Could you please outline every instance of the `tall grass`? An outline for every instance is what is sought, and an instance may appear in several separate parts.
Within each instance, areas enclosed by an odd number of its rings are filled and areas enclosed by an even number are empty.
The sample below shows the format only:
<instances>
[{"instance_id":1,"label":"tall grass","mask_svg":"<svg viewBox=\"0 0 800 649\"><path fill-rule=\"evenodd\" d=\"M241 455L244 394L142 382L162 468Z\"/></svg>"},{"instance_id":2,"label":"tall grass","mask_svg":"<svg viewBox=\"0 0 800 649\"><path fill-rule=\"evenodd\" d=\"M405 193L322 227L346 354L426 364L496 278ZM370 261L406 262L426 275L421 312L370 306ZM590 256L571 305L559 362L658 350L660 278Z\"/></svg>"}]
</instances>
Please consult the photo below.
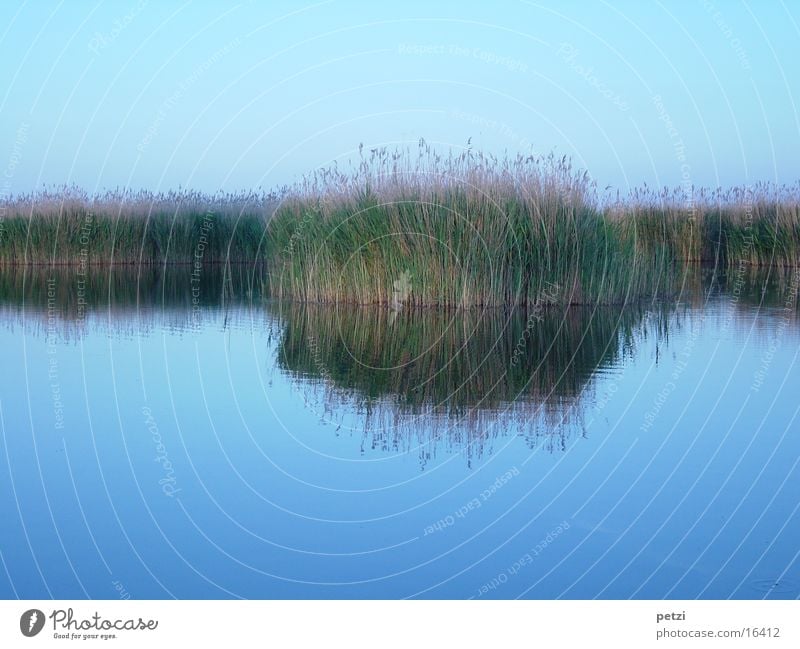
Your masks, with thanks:
<instances>
[{"instance_id":1,"label":"tall grass","mask_svg":"<svg viewBox=\"0 0 800 649\"><path fill-rule=\"evenodd\" d=\"M714 190L702 189L663 190L659 192L645 189L636 189L623 199L618 198L603 210L607 218L617 218L626 228L635 230L638 248L644 253L664 251L676 262L715 262L728 267L740 265L766 266L771 265L796 266L800 261L800 182L792 186L778 186L762 183L747 187Z\"/></svg>"},{"instance_id":2,"label":"tall grass","mask_svg":"<svg viewBox=\"0 0 800 649\"><path fill-rule=\"evenodd\" d=\"M335 167L318 171L288 192L269 224L269 253L276 295L311 302L391 304L398 301L398 280L408 287L399 296L408 305L469 307L536 304L550 285L559 285L559 303L614 303L675 292L685 264L713 260L723 266L777 264L796 265L800 259L800 186L778 188L766 185L728 191L686 190L656 192L641 188L622 198L599 197L589 174L574 169L566 158L522 156L500 159L470 151L443 157L422 141L416 152L376 149L345 171Z\"/></svg>"},{"instance_id":3,"label":"tall grass","mask_svg":"<svg viewBox=\"0 0 800 649\"><path fill-rule=\"evenodd\" d=\"M520 157L505 160L470 152L442 158L423 142L414 158L410 152L375 151L347 173L332 168L316 173L285 198L269 225L269 258L274 267L275 294L310 302L391 303L397 299L395 281L404 276L410 286L402 300L412 305L469 306L528 305L536 303L551 285L560 286L559 301L566 303L618 302L658 291L670 274L666 254L639 256L634 233L617 220L607 218L592 199L593 186L588 174L574 171L567 159Z\"/></svg>"},{"instance_id":4,"label":"tall grass","mask_svg":"<svg viewBox=\"0 0 800 649\"><path fill-rule=\"evenodd\" d=\"M160 193L114 190L92 197L76 187L63 187L12 197L0 206L0 264L89 264L132 263L153 264L177 262L206 264L227 261L249 261L263 255L263 240L267 221L277 201L277 195L256 192L205 194L185 190Z\"/></svg>"},{"instance_id":5,"label":"tall grass","mask_svg":"<svg viewBox=\"0 0 800 649\"><path fill-rule=\"evenodd\" d=\"M534 306L545 298L565 304L614 303L674 294L688 264L709 261L728 268L756 265L797 265L800 258L800 185L782 188L764 184L733 190L635 190L624 196L600 196L588 173L575 169L566 158L523 156L500 158L470 151L442 156L422 140L416 150L376 149L345 166L321 169L277 192L203 195L189 190L159 194L119 191L92 197L72 187L12 198L0 206L0 264L215 263L225 261L266 261L270 267L269 289L274 296L303 302L458 307Z\"/></svg>"}]
</instances>

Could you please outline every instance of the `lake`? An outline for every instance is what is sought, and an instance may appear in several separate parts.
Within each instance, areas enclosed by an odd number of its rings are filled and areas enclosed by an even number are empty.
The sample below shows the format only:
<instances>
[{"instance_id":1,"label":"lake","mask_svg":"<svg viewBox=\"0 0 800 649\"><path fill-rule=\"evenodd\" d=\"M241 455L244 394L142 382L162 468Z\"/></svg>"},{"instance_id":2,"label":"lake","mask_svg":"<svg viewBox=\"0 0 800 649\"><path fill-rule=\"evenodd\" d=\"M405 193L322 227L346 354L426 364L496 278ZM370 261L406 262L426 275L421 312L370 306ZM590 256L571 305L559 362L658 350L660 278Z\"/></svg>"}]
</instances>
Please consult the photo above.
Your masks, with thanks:
<instances>
[{"instance_id":1,"label":"lake","mask_svg":"<svg viewBox=\"0 0 800 649\"><path fill-rule=\"evenodd\" d=\"M533 308L468 311L286 304L267 297L265 270L253 266L211 267L170 266L140 269L5 268L0 275L0 507L0 596L28 598L796 598L800 596L800 378L797 292L800 276L795 269L724 272L697 266L684 278L676 299L614 307L558 307L544 302Z\"/></svg>"}]
</instances>

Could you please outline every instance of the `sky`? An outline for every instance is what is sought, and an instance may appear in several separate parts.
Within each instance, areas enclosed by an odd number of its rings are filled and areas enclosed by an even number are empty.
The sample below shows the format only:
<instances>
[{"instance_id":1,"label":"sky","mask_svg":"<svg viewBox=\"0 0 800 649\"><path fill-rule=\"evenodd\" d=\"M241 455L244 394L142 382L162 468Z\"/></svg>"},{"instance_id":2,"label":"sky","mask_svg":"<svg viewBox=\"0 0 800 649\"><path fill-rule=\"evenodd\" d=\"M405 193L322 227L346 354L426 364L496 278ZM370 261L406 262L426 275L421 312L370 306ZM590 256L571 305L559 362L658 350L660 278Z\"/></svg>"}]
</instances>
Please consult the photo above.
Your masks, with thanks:
<instances>
[{"instance_id":1,"label":"sky","mask_svg":"<svg viewBox=\"0 0 800 649\"><path fill-rule=\"evenodd\" d=\"M121 0L117 2L4 1L0 9L0 193L5 196L53 185L76 184L91 192L118 187L164 190L181 187L207 191L270 188L297 181L307 171L356 156L359 147L415 145L420 137L443 150L459 151L468 144L492 154L566 154L603 187L744 185L762 181L794 184L800 177L800 67L796 63L800 33L800 3L708 0L665 2L438 2L434 0L387 3L347 1L238 3Z\"/></svg>"}]
</instances>

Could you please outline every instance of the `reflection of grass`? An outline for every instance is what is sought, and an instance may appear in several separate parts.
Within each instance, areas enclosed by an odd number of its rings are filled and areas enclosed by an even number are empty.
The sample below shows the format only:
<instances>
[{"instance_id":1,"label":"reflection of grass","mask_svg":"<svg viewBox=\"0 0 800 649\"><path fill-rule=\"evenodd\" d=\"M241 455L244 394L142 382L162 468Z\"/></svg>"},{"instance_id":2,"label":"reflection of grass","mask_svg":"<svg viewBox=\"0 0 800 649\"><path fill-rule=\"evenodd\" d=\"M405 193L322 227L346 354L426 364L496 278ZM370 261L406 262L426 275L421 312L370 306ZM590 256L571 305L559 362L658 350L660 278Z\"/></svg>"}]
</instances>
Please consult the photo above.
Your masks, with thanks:
<instances>
[{"instance_id":1,"label":"reflection of grass","mask_svg":"<svg viewBox=\"0 0 800 649\"><path fill-rule=\"evenodd\" d=\"M771 307L784 307L790 303L800 306L797 302L797 296L800 285L800 267L790 268L779 266L761 269L757 272L746 266L732 267L727 272L716 277L715 283L722 295L728 295L734 298L737 305L756 307L760 306Z\"/></svg>"},{"instance_id":2,"label":"reflection of grass","mask_svg":"<svg viewBox=\"0 0 800 649\"><path fill-rule=\"evenodd\" d=\"M50 299L59 317L74 318L81 312L102 311L112 317L122 317L138 308L146 310L165 309L176 311L191 311L197 298L198 306L252 305L260 309L270 299L268 266L264 264L208 264L197 274L191 265L159 265L90 266L82 269L66 265L49 266L35 265L10 266L0 270L0 305L46 310ZM445 310L438 316L435 309L412 309L408 307L381 309L358 309L354 307L294 304L286 321L302 329L304 320L298 314L320 313L320 323L336 316L331 314L346 314L353 327L365 326L360 335L380 338L385 335L411 335L403 323L412 318L416 334L427 340L443 327L441 317L463 328L465 337L470 330L484 331L491 321L490 335L499 334L498 322L502 322L504 335L516 335L523 315L535 325L531 329L545 330L553 314L562 314L564 309L557 309L560 287L550 285L539 297L538 301L526 309L497 310L490 319L488 313ZM733 306L783 307L792 294L796 296L800 282L800 269L778 266L766 268L740 267L716 274L712 267L691 267L682 278L681 300L701 308L708 289L730 296ZM511 365L520 364L525 358L510 350ZM608 310L597 309L598 313L612 313ZM287 335L297 336L296 332L288 331ZM319 344L331 338L322 337Z\"/></svg>"},{"instance_id":3,"label":"reflection of grass","mask_svg":"<svg viewBox=\"0 0 800 649\"><path fill-rule=\"evenodd\" d=\"M442 444L472 455L482 453L495 437L513 431L528 438L531 444L543 439L548 447L564 447L566 432L580 427L582 394L598 369L616 364L622 355L632 350L635 330L641 329L643 314L639 308L621 309L549 306L539 310L445 311L428 309L405 309L392 318L392 311L373 307L337 308L293 305L280 314L285 327L278 351L278 366L320 387L327 412L335 412L342 399L364 415L365 444L391 451L405 451L417 446L424 459Z\"/></svg>"},{"instance_id":4,"label":"reflection of grass","mask_svg":"<svg viewBox=\"0 0 800 649\"><path fill-rule=\"evenodd\" d=\"M671 302L645 317L639 304L620 308L567 307L549 304L559 292L550 286L537 303L525 309L451 310L442 309L306 305L265 300L266 271L263 265L213 265L204 267L197 285L201 306L225 310L224 326L240 317L246 307L249 325L281 327L276 361L283 371L300 378L304 395L322 397L325 412L347 426L351 405L362 419L351 422L364 434L364 445L396 452L418 447L422 460L444 446L471 454L484 453L498 434L521 434L533 443L562 448L568 433L580 430L584 394L593 390L592 377L617 364L641 336L653 336L661 347L676 326ZM203 323L203 316L193 319L192 267L186 265L90 267L84 276L71 267L11 267L0 272L0 305L6 313L18 311L41 334L51 306L60 333L70 338L82 331L81 315L95 314L91 326L108 326L113 333L146 331L152 325L183 331ZM730 305L750 318L759 305L757 328L786 317L785 304L797 305L798 269L748 269L712 277L710 269L689 273L681 300L702 309L707 291L720 291Z\"/></svg>"},{"instance_id":5,"label":"reflection of grass","mask_svg":"<svg viewBox=\"0 0 800 649\"><path fill-rule=\"evenodd\" d=\"M302 380L303 390L318 394L326 417L336 417L344 400L365 417L353 425L364 430L364 445L394 453L417 448L423 462L441 446L475 455L486 451L498 435L517 434L549 448L564 448L567 435L581 430L585 394L594 390L593 376L619 364L625 355L634 353L637 340L652 337L661 351L668 344L671 332L682 324L684 312L671 302L650 304L648 314L638 305L617 308L548 306L506 310L443 310L406 307L397 313L392 308L284 304L279 317L284 329L277 355L279 366ZM734 301L731 286L738 276L689 273L682 301L702 308L707 290L721 290L735 309L749 319L753 305L782 308L797 290L795 269L749 269L745 273Z\"/></svg>"},{"instance_id":6,"label":"reflection of grass","mask_svg":"<svg viewBox=\"0 0 800 649\"><path fill-rule=\"evenodd\" d=\"M637 318L632 309L621 310L548 307L533 318L521 308L507 313L444 312L426 309L401 311L394 319L386 309L368 308L333 309L322 306L297 306L283 311L286 326L278 356L282 368L304 376L322 376L337 387L370 400L389 397L400 407L414 413L430 408L459 416L472 407L491 409L519 399L570 398L578 394L598 366L612 362L622 349L622 341L629 341Z\"/></svg>"},{"instance_id":7,"label":"reflection of grass","mask_svg":"<svg viewBox=\"0 0 800 649\"><path fill-rule=\"evenodd\" d=\"M263 267L236 264L226 265L205 265L201 272L193 276L193 269L188 265L89 267L80 272L72 266L11 266L0 271L0 303L13 307L23 306L41 311L50 309L57 315L67 320L75 320L85 313L103 311L113 318L122 318L134 310L150 311L157 309L191 312L196 298L199 306L217 306L253 301L261 304L265 275Z\"/></svg>"}]
</instances>

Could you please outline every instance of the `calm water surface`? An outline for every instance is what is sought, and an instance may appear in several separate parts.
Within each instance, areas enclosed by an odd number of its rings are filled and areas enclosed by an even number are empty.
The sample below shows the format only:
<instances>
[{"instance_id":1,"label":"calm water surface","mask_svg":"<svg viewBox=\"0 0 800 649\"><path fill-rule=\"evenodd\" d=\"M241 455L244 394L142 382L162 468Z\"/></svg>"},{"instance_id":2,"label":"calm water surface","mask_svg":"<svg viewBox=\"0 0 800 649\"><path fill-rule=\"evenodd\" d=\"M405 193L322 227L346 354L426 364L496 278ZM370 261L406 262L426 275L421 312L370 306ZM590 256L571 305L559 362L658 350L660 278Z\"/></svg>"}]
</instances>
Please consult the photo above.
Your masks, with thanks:
<instances>
[{"instance_id":1,"label":"calm water surface","mask_svg":"<svg viewBox=\"0 0 800 649\"><path fill-rule=\"evenodd\" d=\"M266 300L259 268L207 269L195 283L188 268L99 270L85 277L64 269L5 269L0 277L0 594L5 598L797 598L800 594L800 372L796 274L789 272L722 276L704 268L687 277L678 301L613 308L555 308L464 313L371 308L299 307Z\"/></svg>"}]
</instances>

